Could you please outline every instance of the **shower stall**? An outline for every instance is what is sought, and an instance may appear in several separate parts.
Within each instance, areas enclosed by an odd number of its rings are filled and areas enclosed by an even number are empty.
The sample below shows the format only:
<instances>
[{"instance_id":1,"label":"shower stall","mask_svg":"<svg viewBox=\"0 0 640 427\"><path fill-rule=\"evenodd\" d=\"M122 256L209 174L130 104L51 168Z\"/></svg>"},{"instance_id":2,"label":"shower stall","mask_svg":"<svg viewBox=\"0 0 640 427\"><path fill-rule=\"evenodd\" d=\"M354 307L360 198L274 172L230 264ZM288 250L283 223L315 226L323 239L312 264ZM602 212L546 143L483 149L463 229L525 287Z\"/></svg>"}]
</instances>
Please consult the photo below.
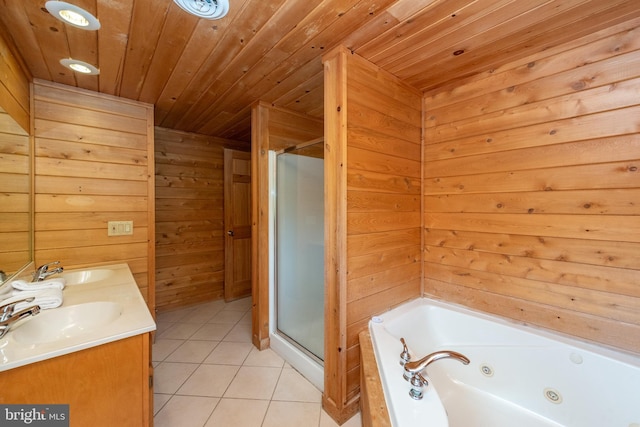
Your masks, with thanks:
<instances>
[{"instance_id":1,"label":"shower stall","mask_svg":"<svg viewBox=\"0 0 640 427\"><path fill-rule=\"evenodd\" d=\"M324 328L324 162L322 157L323 143L318 142L278 153L272 152L270 160L271 170L271 188L272 240L271 244L272 256L271 321L270 341L272 349L281 355L317 387L323 390Z\"/></svg>"}]
</instances>

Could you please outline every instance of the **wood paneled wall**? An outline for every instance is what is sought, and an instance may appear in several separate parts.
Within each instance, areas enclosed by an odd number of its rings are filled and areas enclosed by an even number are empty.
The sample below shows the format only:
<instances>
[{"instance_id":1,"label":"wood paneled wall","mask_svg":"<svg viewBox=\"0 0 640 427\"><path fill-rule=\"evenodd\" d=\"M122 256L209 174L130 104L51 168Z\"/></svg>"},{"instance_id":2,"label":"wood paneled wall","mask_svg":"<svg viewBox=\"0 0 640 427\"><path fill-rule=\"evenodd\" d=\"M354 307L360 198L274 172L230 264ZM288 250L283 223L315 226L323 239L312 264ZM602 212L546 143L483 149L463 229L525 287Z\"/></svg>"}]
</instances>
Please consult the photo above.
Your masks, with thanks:
<instances>
[{"instance_id":1,"label":"wood paneled wall","mask_svg":"<svg viewBox=\"0 0 640 427\"><path fill-rule=\"evenodd\" d=\"M146 104L57 84L36 80L34 85L35 155L35 264L41 264L57 260L67 269L101 264L128 263L144 297L152 310L155 302L153 288L155 268L154 213L153 106ZM107 221L133 220L133 235L108 237L107 232Z\"/></svg>"},{"instance_id":2,"label":"wood paneled wall","mask_svg":"<svg viewBox=\"0 0 640 427\"><path fill-rule=\"evenodd\" d=\"M2 244L0 251L0 269L7 273L14 273L31 260L31 238L30 229L32 221L30 215L32 203L31 198L31 179L30 140L29 136L30 126L30 76L10 38L0 26L0 153L2 165L0 176L2 195L0 202L0 215L2 219L0 226L0 240Z\"/></svg>"},{"instance_id":3,"label":"wood paneled wall","mask_svg":"<svg viewBox=\"0 0 640 427\"><path fill-rule=\"evenodd\" d=\"M158 312L210 300L222 299L224 295L224 168L224 146L238 147L238 142L155 127L156 200L156 303Z\"/></svg>"},{"instance_id":4,"label":"wood paneled wall","mask_svg":"<svg viewBox=\"0 0 640 427\"><path fill-rule=\"evenodd\" d=\"M607 345L640 352L640 188L640 21L635 20L473 77L453 87L433 91L425 96L424 202L425 294Z\"/></svg>"},{"instance_id":5,"label":"wood paneled wall","mask_svg":"<svg viewBox=\"0 0 640 427\"><path fill-rule=\"evenodd\" d=\"M323 398L324 408L339 422L346 420L358 409L360 362L359 333L366 328L370 317L420 295L422 274L421 249L421 93L344 48L339 48L324 56L325 78L325 273L326 280L325 313L325 388Z\"/></svg>"},{"instance_id":6,"label":"wood paneled wall","mask_svg":"<svg viewBox=\"0 0 640 427\"><path fill-rule=\"evenodd\" d=\"M31 173L30 140L29 135L9 114L0 107L0 187L1 191L0 206L0 240L2 244L0 248L0 270L7 274L15 273L31 261L31 226L32 222L31 215Z\"/></svg>"},{"instance_id":7,"label":"wood paneled wall","mask_svg":"<svg viewBox=\"0 0 640 427\"><path fill-rule=\"evenodd\" d=\"M269 347L269 275L270 265L269 252L270 226L269 204L270 198L269 177L269 150L277 151L323 137L323 120L285 109L271 106L267 103L259 101L252 106L252 154L251 158L252 230L252 340L255 346L261 350Z\"/></svg>"},{"instance_id":8,"label":"wood paneled wall","mask_svg":"<svg viewBox=\"0 0 640 427\"><path fill-rule=\"evenodd\" d=\"M10 115L22 128L26 132L30 132L30 82L32 78L30 74L10 36L6 34L4 28L0 25L0 107Z\"/></svg>"}]
</instances>

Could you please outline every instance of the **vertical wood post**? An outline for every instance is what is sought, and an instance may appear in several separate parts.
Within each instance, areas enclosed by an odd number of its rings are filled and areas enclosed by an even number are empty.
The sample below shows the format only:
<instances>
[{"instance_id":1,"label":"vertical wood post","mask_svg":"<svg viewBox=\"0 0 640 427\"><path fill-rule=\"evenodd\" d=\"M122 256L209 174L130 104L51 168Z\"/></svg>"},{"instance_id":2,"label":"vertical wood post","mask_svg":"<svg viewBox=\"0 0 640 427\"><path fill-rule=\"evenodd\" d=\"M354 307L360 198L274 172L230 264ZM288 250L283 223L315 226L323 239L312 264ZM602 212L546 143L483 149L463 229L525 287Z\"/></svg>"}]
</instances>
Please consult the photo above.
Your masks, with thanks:
<instances>
[{"instance_id":1,"label":"vertical wood post","mask_svg":"<svg viewBox=\"0 0 640 427\"><path fill-rule=\"evenodd\" d=\"M347 389L346 282L347 278L346 263L346 188L347 98L346 83L347 65L346 56L348 52L343 46L326 55L323 59L324 63L325 101L325 264L325 377L323 399L323 408L339 423L346 421L357 409L357 405L352 405L352 410L345 410Z\"/></svg>"},{"instance_id":2,"label":"vertical wood post","mask_svg":"<svg viewBox=\"0 0 640 427\"><path fill-rule=\"evenodd\" d=\"M269 222L269 184L268 158L269 144L269 106L261 102L257 102L252 107L252 144L251 167L252 218L251 222L252 234L252 343L261 350L269 347Z\"/></svg>"}]
</instances>

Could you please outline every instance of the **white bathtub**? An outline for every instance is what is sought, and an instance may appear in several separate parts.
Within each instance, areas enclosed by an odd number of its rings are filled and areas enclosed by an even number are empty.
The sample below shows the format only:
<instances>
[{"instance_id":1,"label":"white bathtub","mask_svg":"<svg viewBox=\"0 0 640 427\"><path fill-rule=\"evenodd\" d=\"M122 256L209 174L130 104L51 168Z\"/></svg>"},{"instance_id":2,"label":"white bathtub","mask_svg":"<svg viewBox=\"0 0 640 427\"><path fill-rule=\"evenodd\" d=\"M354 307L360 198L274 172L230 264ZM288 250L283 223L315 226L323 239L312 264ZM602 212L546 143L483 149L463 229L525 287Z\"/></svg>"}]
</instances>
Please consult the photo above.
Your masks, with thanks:
<instances>
[{"instance_id":1,"label":"white bathtub","mask_svg":"<svg viewBox=\"0 0 640 427\"><path fill-rule=\"evenodd\" d=\"M369 325L386 401L393 427L429 426L474 427L640 427L640 357L603 348L449 304L423 298L407 303L372 320ZM465 365L453 359L440 359L425 369L429 382L422 400L413 400L408 393L410 386L403 378L403 368L399 362L402 349L400 337L406 339L413 361L437 350L454 350L468 357L471 364Z\"/></svg>"}]
</instances>

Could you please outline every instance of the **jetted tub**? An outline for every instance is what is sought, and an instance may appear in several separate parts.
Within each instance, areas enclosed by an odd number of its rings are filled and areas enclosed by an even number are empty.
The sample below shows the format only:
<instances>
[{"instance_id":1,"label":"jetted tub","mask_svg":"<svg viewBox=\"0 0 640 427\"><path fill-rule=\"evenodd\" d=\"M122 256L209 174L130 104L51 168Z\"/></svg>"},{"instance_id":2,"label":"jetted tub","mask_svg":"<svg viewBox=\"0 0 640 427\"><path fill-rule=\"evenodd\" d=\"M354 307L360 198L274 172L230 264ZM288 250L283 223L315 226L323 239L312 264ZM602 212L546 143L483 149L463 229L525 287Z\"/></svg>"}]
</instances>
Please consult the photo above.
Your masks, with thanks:
<instances>
[{"instance_id":1,"label":"jetted tub","mask_svg":"<svg viewBox=\"0 0 640 427\"><path fill-rule=\"evenodd\" d=\"M640 357L593 345L439 301L422 298L410 302L371 320L369 326L376 361L391 422L394 427L428 426L433 427L640 427ZM438 350L453 350L470 358L470 365L464 365L455 359L440 359L429 365L425 371L429 386L425 386L423 400L414 400L409 395L410 385L403 377L403 368L400 364L401 337L405 339L413 361Z\"/></svg>"}]
</instances>

